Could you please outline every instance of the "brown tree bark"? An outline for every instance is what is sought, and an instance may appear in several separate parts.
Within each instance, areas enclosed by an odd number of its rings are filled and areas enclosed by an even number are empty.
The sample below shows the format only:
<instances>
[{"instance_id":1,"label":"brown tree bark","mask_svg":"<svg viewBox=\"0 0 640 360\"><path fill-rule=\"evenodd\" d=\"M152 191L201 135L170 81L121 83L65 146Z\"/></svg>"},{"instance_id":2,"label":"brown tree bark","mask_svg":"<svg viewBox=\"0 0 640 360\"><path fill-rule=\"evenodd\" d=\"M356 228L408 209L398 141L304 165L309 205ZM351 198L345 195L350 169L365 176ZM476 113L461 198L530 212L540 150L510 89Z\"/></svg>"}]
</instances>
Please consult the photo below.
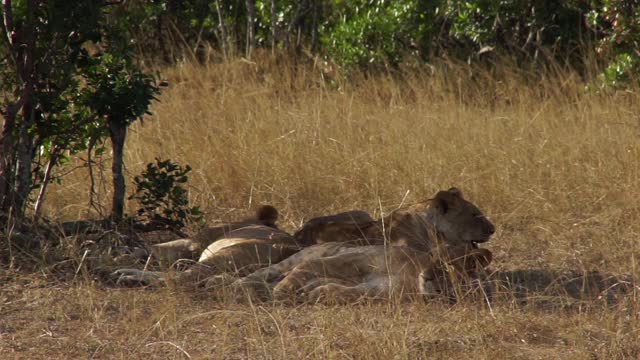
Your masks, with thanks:
<instances>
[{"instance_id":1,"label":"brown tree bark","mask_svg":"<svg viewBox=\"0 0 640 360\"><path fill-rule=\"evenodd\" d=\"M312 12L312 23L311 50L314 54L318 52L319 48L319 37L318 28L319 24L318 23L320 11L320 7L319 0L311 0Z\"/></svg>"},{"instance_id":2,"label":"brown tree bark","mask_svg":"<svg viewBox=\"0 0 640 360\"><path fill-rule=\"evenodd\" d=\"M17 50L19 60L18 65L18 72L23 84L23 90L21 96L22 109L21 107L22 121L20 126L16 158L16 179L13 204L15 215L19 218L23 216L27 200L31 189L32 183L31 162L33 157L34 143L33 135L29 134L28 130L31 128L35 121L35 114L32 96L35 90L35 70L36 30L34 26L35 18L35 10L37 5L35 0L29 0L27 3L27 10L26 23L22 27L22 35L18 45L20 45L20 50Z\"/></svg>"},{"instance_id":3,"label":"brown tree bark","mask_svg":"<svg viewBox=\"0 0 640 360\"><path fill-rule=\"evenodd\" d=\"M12 135L15 128L16 113L15 104L10 104L3 112L3 122L2 131L0 134L0 223L3 223L8 215L11 205L11 191L13 180L14 157L15 139Z\"/></svg>"},{"instance_id":4,"label":"brown tree bark","mask_svg":"<svg viewBox=\"0 0 640 360\"><path fill-rule=\"evenodd\" d=\"M17 102L6 106L1 112L3 119L2 130L0 133L0 224L4 224L8 219L11 203L11 192L13 177L13 152L15 140L13 136L16 124L16 119L17 113L21 105ZM12 4L11 0L7 0L3 2L1 27L2 33L2 40L7 49L10 61L17 67L14 50L12 33L14 33L12 10Z\"/></svg>"},{"instance_id":5,"label":"brown tree bark","mask_svg":"<svg viewBox=\"0 0 640 360\"><path fill-rule=\"evenodd\" d=\"M38 1L30 0L26 2L26 21L17 28L13 23L12 1L3 0L2 37L8 51L8 55L15 69L19 91L17 99L3 110L4 119L3 128L0 134L0 149L2 153L0 157L0 217L7 217L10 212L17 217L22 217L25 205L32 186L31 162L33 155L33 136L27 132L35 120L35 115L31 100L35 87L35 76L34 72L36 39L35 18L35 11ZM19 112L22 117L21 122L17 122Z\"/></svg>"},{"instance_id":6,"label":"brown tree bark","mask_svg":"<svg viewBox=\"0 0 640 360\"><path fill-rule=\"evenodd\" d=\"M36 199L34 207L34 218L39 218L42 207L45 200L45 195L49 184L51 179L52 170L56 162L58 157L58 153L57 149L53 149L50 159L47 164L41 186Z\"/></svg>"},{"instance_id":7,"label":"brown tree bark","mask_svg":"<svg viewBox=\"0 0 640 360\"><path fill-rule=\"evenodd\" d=\"M23 124L20 126L16 152L15 183L13 193L12 205L14 214L19 218L23 217L28 197L31 191L32 179L31 165L33 156L33 137L29 134L27 130L33 122L33 111L30 100L23 105L23 117L30 119L28 120L23 120Z\"/></svg>"},{"instance_id":8,"label":"brown tree bark","mask_svg":"<svg viewBox=\"0 0 640 360\"><path fill-rule=\"evenodd\" d=\"M123 121L109 117L109 123L110 137L112 144L113 157L112 162L113 193L112 202L112 211L111 216L113 220L117 222L123 219L124 212L124 204L126 188L125 187L125 181L123 171L123 166L124 162L123 157L123 153L127 129L127 124Z\"/></svg>"},{"instance_id":9,"label":"brown tree bark","mask_svg":"<svg viewBox=\"0 0 640 360\"><path fill-rule=\"evenodd\" d=\"M247 35L246 54L246 58L250 60L256 45L255 40L255 27L256 15L255 0L246 0L247 16Z\"/></svg>"},{"instance_id":10,"label":"brown tree bark","mask_svg":"<svg viewBox=\"0 0 640 360\"><path fill-rule=\"evenodd\" d=\"M223 14L222 13L222 9L219 0L216 0L215 3L218 16L220 35L220 45L223 52L224 59L227 59L228 57L227 45L229 41Z\"/></svg>"},{"instance_id":11,"label":"brown tree bark","mask_svg":"<svg viewBox=\"0 0 640 360\"><path fill-rule=\"evenodd\" d=\"M276 47L277 43L277 17L276 0L271 0L270 6L271 18L271 41L272 55L275 54Z\"/></svg>"},{"instance_id":12,"label":"brown tree bark","mask_svg":"<svg viewBox=\"0 0 640 360\"><path fill-rule=\"evenodd\" d=\"M297 51L299 47L300 43L301 22L303 21L308 9L308 0L298 0L297 3L296 9L292 16L287 28L285 36L285 41L287 49L291 50L291 36L294 36L295 44L295 50Z\"/></svg>"}]
</instances>

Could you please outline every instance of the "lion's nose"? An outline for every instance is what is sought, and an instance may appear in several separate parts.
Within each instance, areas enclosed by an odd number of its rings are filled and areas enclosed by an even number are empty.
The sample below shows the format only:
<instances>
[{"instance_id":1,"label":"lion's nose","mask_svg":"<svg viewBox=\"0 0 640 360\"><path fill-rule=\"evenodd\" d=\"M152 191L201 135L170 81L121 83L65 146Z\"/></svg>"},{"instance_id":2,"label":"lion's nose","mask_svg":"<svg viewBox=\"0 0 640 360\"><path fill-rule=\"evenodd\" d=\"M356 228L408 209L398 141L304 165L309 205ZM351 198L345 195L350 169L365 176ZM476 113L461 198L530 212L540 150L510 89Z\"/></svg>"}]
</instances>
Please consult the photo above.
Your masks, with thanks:
<instances>
[{"instance_id":1,"label":"lion's nose","mask_svg":"<svg viewBox=\"0 0 640 360\"><path fill-rule=\"evenodd\" d=\"M487 232L489 235L493 235L495 232L495 228L493 225L489 227L487 231Z\"/></svg>"}]
</instances>

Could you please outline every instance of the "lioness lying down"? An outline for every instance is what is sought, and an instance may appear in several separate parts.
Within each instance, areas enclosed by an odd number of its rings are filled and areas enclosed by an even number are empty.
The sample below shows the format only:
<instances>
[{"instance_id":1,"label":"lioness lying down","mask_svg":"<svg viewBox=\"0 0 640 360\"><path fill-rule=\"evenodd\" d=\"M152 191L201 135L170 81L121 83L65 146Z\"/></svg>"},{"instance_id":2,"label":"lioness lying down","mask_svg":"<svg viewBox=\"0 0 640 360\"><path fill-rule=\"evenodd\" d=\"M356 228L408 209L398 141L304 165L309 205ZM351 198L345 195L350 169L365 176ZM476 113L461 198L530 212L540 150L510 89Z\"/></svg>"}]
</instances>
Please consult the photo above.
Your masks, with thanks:
<instances>
[{"instance_id":1,"label":"lioness lying down","mask_svg":"<svg viewBox=\"0 0 640 360\"><path fill-rule=\"evenodd\" d=\"M478 276L492 261L492 253L487 250L463 246L451 247L443 246L429 253L403 246L386 246L378 245L353 247L339 243L327 243L309 247L279 263L257 271L233 283L233 288L248 290L250 295L268 298L271 292L275 300L288 300L352 302L362 298L385 299L405 299L410 298L460 295L479 283Z\"/></svg>"},{"instance_id":2,"label":"lioness lying down","mask_svg":"<svg viewBox=\"0 0 640 360\"><path fill-rule=\"evenodd\" d=\"M304 223L302 227L294 233L294 237L300 244L307 245L330 242L342 242L367 238L366 230L377 222L366 212L359 210L353 210L332 215L316 217L311 219Z\"/></svg>"},{"instance_id":3,"label":"lioness lying down","mask_svg":"<svg viewBox=\"0 0 640 360\"><path fill-rule=\"evenodd\" d=\"M278 218L278 212L272 205L262 205L257 208L255 216L236 222L230 222L202 229L191 238L180 239L153 245L151 247L153 255L159 262L168 265L172 264L179 259L198 259L205 249L210 245L218 240L226 237L232 231L254 225L263 225L271 228L278 229L276 222Z\"/></svg>"},{"instance_id":4,"label":"lioness lying down","mask_svg":"<svg viewBox=\"0 0 640 360\"><path fill-rule=\"evenodd\" d=\"M475 205L464 199L459 189L452 188L437 193L435 197L403 210L398 210L378 221L371 221L365 215L354 212L357 216L350 216L355 221L347 222L341 221L319 222L323 234L332 234L339 243L327 243L325 247L313 246L300 255L302 260L309 260L328 256L331 251L346 251L347 248L368 243L400 246L409 248L407 252L420 251L429 255L438 242L445 247L461 246L466 251L472 251L478 243L487 241L494 232L494 227ZM257 235L246 229L258 229L255 227L243 228L232 231L226 235L226 239L214 242L202 254L198 263L186 274L176 274L176 282L181 283L195 279L199 280L208 275L217 275L221 273L235 273L241 276L255 269L277 263L299 250L301 243L307 245L310 241L298 237L297 242L288 235L276 229L263 226ZM165 274L148 272L134 269L123 269L116 272L120 282L147 282L156 283L165 281ZM357 218L369 223L361 239L353 241L353 236L362 230L353 227L361 223ZM220 283L221 277L216 277L209 282L211 286ZM224 277L222 283L228 283L229 277ZM306 234L318 234L312 230ZM331 240L324 236L322 241ZM341 229L347 229L343 232L335 230ZM334 229L327 231L327 227Z\"/></svg>"},{"instance_id":5,"label":"lioness lying down","mask_svg":"<svg viewBox=\"0 0 640 360\"><path fill-rule=\"evenodd\" d=\"M203 251L197 263L192 264L187 271L171 273L147 271L136 269L120 269L113 273L118 284L143 284L160 285L166 282L170 276L177 284L185 284L198 282L213 275L224 273L233 273L241 276L250 273L255 270L283 260L301 249L289 234L274 228L262 225L253 225L230 231L221 239L214 242Z\"/></svg>"},{"instance_id":6,"label":"lioness lying down","mask_svg":"<svg viewBox=\"0 0 640 360\"><path fill-rule=\"evenodd\" d=\"M471 280L479 276L473 269L482 270L492 260L489 250L477 249L477 244L487 241L495 231L494 226L475 205L465 199L459 189L451 188L446 191L439 191L434 198L426 200L406 209L398 210L377 221L371 221L364 217L360 217L364 221L355 221L356 217L350 216L348 221L336 221L335 217L317 218L307 223L294 236L299 243L323 242L327 243L311 246L280 263L258 271L235 283L238 287L255 287L261 294L277 283L273 290L273 298L280 299L302 291L313 298L320 294L330 293L347 299L359 296L409 294L424 293L424 291L415 291L418 284L416 273L433 275L429 284L440 290L446 282L444 278L433 277L450 268L463 268L458 273ZM475 259L472 263L485 265L465 269L468 259ZM216 284L216 279L211 279L209 286ZM487 261L477 261L481 256ZM326 242L331 239L338 242ZM362 244L378 244L367 246Z\"/></svg>"},{"instance_id":7,"label":"lioness lying down","mask_svg":"<svg viewBox=\"0 0 640 360\"><path fill-rule=\"evenodd\" d=\"M396 210L376 222L361 211L354 211L331 216L316 218L309 221L298 231L293 235L298 243L307 245L328 242L348 242L364 245L395 245L406 246L425 251L430 251L433 245L434 237L438 238L448 245L475 245L488 241L495 231L494 226L475 205L464 198L461 191L455 187L445 191L439 191L434 198L425 200L405 209Z\"/></svg>"}]
</instances>

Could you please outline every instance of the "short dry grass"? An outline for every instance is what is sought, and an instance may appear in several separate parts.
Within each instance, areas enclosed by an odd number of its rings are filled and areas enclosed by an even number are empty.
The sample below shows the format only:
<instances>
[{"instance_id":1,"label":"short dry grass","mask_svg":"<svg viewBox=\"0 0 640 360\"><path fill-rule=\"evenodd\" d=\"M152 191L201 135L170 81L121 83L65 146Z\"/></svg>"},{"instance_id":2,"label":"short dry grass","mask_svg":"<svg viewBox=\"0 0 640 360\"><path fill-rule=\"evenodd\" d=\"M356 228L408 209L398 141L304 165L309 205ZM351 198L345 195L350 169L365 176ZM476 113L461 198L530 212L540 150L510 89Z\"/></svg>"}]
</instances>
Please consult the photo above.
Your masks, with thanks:
<instances>
[{"instance_id":1,"label":"short dry grass","mask_svg":"<svg viewBox=\"0 0 640 360\"><path fill-rule=\"evenodd\" d=\"M524 73L505 66L489 71L470 71L462 66L436 67L431 71L407 70L392 76L362 77L347 83L341 80L323 81L318 68L267 59L254 63L239 61L205 66L183 65L161 71L171 85L152 110L155 115L132 127L127 143L126 160L130 179L156 156L191 165L190 198L204 209L208 220L246 216L256 204L271 203L282 211L281 225L290 231L310 216L357 208L380 214L452 186L460 187L497 225L497 234L486 246L494 252L495 270L534 269L588 271L637 276L640 251L640 96L637 90L589 94L579 77L569 72ZM239 305L172 288L153 291L105 288L90 281L56 282L48 273L16 276L8 271L3 277L0 299L0 353L23 358L62 356L70 358L444 358L637 358L640 354L639 301L635 292L613 307L591 301L568 307L539 307L503 300L490 308L472 304L375 304L352 306L307 306ZM75 219L94 215L87 208L87 171L79 169L50 191L46 212L52 218ZM108 182L99 186L101 200L108 206Z\"/></svg>"},{"instance_id":2,"label":"short dry grass","mask_svg":"<svg viewBox=\"0 0 640 360\"><path fill-rule=\"evenodd\" d=\"M54 283L38 277L22 276L20 280L3 286L0 325L0 350L3 358L46 359L52 358L143 359L316 359L335 358L358 359L496 358L523 359L635 359L639 353L637 307L630 301L612 308L586 305L571 309L544 309L501 302L490 309L476 304L369 304L346 306L307 305L292 307L265 304L241 305L212 299L205 293L194 293L172 288L153 290L129 289L107 289L87 283Z\"/></svg>"}]
</instances>

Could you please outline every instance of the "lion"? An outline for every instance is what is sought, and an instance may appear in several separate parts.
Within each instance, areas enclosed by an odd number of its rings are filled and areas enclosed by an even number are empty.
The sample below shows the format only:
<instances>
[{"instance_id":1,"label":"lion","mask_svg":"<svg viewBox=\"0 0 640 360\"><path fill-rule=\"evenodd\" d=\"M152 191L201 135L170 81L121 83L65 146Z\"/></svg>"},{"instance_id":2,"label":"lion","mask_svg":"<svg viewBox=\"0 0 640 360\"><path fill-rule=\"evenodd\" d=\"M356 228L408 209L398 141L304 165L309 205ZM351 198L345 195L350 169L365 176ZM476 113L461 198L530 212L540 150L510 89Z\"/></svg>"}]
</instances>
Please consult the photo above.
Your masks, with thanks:
<instances>
[{"instance_id":1,"label":"lion","mask_svg":"<svg viewBox=\"0 0 640 360\"><path fill-rule=\"evenodd\" d=\"M376 222L367 219L368 213L351 212L350 218L361 220L318 222L322 227L322 234L334 234L336 243L326 242L327 246L313 245L304 251L300 257L293 257L291 261L307 260L330 256L332 251L345 251L346 248L371 244L390 246L403 246L429 254L440 242L445 246L466 246L474 249L478 244L487 241L495 231L493 224L484 216L476 206L464 199L461 192L455 188L437 193L435 197L422 202L406 210L398 210ZM198 263L189 270L189 276L200 280L205 276L232 273L242 276L260 267L267 267L267 271L285 274L277 269L286 268L287 261L281 261L309 245L310 241L300 236L293 238L279 230L263 226L261 234L240 234L245 228L234 230L227 234L226 239L216 241L203 251ZM128 269L117 272L120 281L165 282L165 275ZM216 277L207 282L209 287L228 283L229 278ZM322 243L332 239L327 237L319 238L315 232L316 239L312 241ZM358 233L362 234L359 239L351 240ZM178 281L186 281L183 275ZM342 229L347 231L336 231L332 229ZM346 241L344 234L348 234ZM311 231L306 234L315 234Z\"/></svg>"},{"instance_id":2,"label":"lion","mask_svg":"<svg viewBox=\"0 0 640 360\"><path fill-rule=\"evenodd\" d=\"M377 221L361 222L320 221L310 222L293 236L298 242L307 244L313 241L319 244L310 246L282 262L260 270L233 284L239 287L254 286L262 295L270 289L270 285L278 283L273 290L275 299L288 292L280 290L290 281L283 282L291 273L300 272L314 274L314 270L306 269L322 267L323 271L331 275L324 278L339 279L338 283L331 283L331 287L335 288L346 281L344 276L355 275L347 271L343 277L332 275L345 271L343 264L348 267L349 261L360 263L360 267L378 268L380 263L381 249L389 249L385 253L395 260L398 271L402 270L402 261L409 261L424 271L429 268L432 274L437 274L433 255L455 253L457 258L473 257L489 250L479 249L477 244L487 242L495 232L495 227L474 204L464 199L461 191L455 188L444 191L439 191L434 198L419 203L405 210L398 210ZM350 283L371 284L360 277L355 277ZM315 284L323 278L316 274L311 284ZM468 278L475 278L479 275L468 270ZM307 289L312 285L306 284L301 287ZM384 287L389 289L390 283L386 282ZM302 275L296 275L292 279L299 279ZM312 235L314 239L304 238ZM333 234L332 239L326 234ZM409 270L412 265L406 265ZM376 279L382 279L376 274ZM299 266L304 270L297 270ZM362 273L362 269L355 272Z\"/></svg>"},{"instance_id":3,"label":"lion","mask_svg":"<svg viewBox=\"0 0 640 360\"><path fill-rule=\"evenodd\" d=\"M244 289L249 291L251 295L266 298L271 294L275 301L330 301L342 303L351 303L363 299L393 299L398 300L422 298L428 299L443 296L453 299L471 289L477 288L480 280L478 275L492 262L492 253L488 250L469 246L441 247L430 252L426 252L405 246L370 245L353 247L343 243L324 243L307 248L280 263L257 271L242 279L235 281L232 285L236 290Z\"/></svg>"},{"instance_id":4,"label":"lion","mask_svg":"<svg viewBox=\"0 0 640 360\"><path fill-rule=\"evenodd\" d=\"M298 231L294 233L294 237L298 243L308 245L327 242L348 242L361 245L404 245L429 252L436 237L450 245L460 245L484 243L495 233L495 227L475 205L464 198L462 192L454 187L444 191L439 191L433 198L422 201L406 209L399 209L376 221L363 211L354 211L331 216L316 218L309 221Z\"/></svg>"},{"instance_id":5,"label":"lion","mask_svg":"<svg viewBox=\"0 0 640 360\"><path fill-rule=\"evenodd\" d=\"M337 241L350 241L360 239L365 235L364 230L375 224L375 220L366 212L361 210L354 210L345 212L338 214L313 218L305 223L301 228L294 233L294 237L300 244L311 245L313 244Z\"/></svg>"},{"instance_id":6,"label":"lion","mask_svg":"<svg viewBox=\"0 0 640 360\"><path fill-rule=\"evenodd\" d=\"M292 235L300 244L310 245L336 241L337 238L341 241L349 241L361 239L365 236L364 230L377 222L366 211L358 210L352 210L333 215L315 217L303 224L301 228Z\"/></svg>"},{"instance_id":7,"label":"lion","mask_svg":"<svg viewBox=\"0 0 640 360\"><path fill-rule=\"evenodd\" d=\"M173 280L179 284L197 283L211 276L226 273L232 273L241 276L248 274L258 269L278 262L298 252L301 248L289 234L274 228L262 225L251 225L228 232L223 239L218 240L207 247L202 253L196 263L190 266L188 270L174 274ZM166 272L157 272L134 269L119 269L114 274L117 278L117 282L123 284L135 284L158 285L165 283L168 279Z\"/></svg>"},{"instance_id":8,"label":"lion","mask_svg":"<svg viewBox=\"0 0 640 360\"><path fill-rule=\"evenodd\" d=\"M151 247L152 254L158 261L164 264L172 264L179 259L197 259L206 247L219 240L224 238L231 232L248 226L257 225L278 229L276 222L278 218L278 212L276 208L270 205L262 205L256 209L255 217L251 217L237 222L226 223L215 227L207 227L201 230L192 238L185 238L153 245Z\"/></svg>"}]
</instances>

